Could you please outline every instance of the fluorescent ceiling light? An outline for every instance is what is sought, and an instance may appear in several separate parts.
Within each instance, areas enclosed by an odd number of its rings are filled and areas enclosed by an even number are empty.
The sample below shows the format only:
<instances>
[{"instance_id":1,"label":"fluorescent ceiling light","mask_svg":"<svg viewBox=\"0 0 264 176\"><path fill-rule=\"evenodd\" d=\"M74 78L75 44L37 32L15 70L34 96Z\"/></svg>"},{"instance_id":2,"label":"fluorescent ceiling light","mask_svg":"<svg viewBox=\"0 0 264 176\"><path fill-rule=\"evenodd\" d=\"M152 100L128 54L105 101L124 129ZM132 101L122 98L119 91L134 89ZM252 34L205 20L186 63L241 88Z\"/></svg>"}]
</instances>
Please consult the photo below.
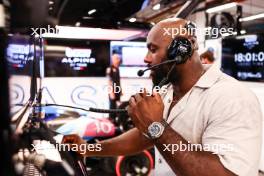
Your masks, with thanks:
<instances>
[{"instance_id":1,"label":"fluorescent ceiling light","mask_svg":"<svg viewBox=\"0 0 264 176\"><path fill-rule=\"evenodd\" d=\"M158 4L154 5L152 9L155 10L159 10L161 5L160 4L159 2Z\"/></svg>"},{"instance_id":2,"label":"fluorescent ceiling light","mask_svg":"<svg viewBox=\"0 0 264 176\"><path fill-rule=\"evenodd\" d=\"M93 10L88 11L89 16L90 15L96 12L96 9L91 9Z\"/></svg>"},{"instance_id":3,"label":"fluorescent ceiling light","mask_svg":"<svg viewBox=\"0 0 264 176\"><path fill-rule=\"evenodd\" d=\"M80 22L76 22L75 25L76 26L78 27L82 24Z\"/></svg>"},{"instance_id":4,"label":"fluorescent ceiling light","mask_svg":"<svg viewBox=\"0 0 264 176\"><path fill-rule=\"evenodd\" d=\"M237 5L237 3L233 2L231 3L229 3L222 5L207 9L206 12L208 13L212 13L220 11L231 8Z\"/></svg>"},{"instance_id":5,"label":"fluorescent ceiling light","mask_svg":"<svg viewBox=\"0 0 264 176\"><path fill-rule=\"evenodd\" d=\"M246 34L246 30L241 30L240 33L242 34Z\"/></svg>"},{"instance_id":6,"label":"fluorescent ceiling light","mask_svg":"<svg viewBox=\"0 0 264 176\"><path fill-rule=\"evenodd\" d=\"M130 22L132 23L136 21L136 18L133 18L133 17L129 19L129 23Z\"/></svg>"},{"instance_id":7,"label":"fluorescent ceiling light","mask_svg":"<svg viewBox=\"0 0 264 176\"><path fill-rule=\"evenodd\" d=\"M261 18L264 18L264 13L260 13L262 14L253 15L248 17L240 18L239 22L240 20L240 22L245 21L249 21Z\"/></svg>"},{"instance_id":8,"label":"fluorescent ceiling light","mask_svg":"<svg viewBox=\"0 0 264 176\"><path fill-rule=\"evenodd\" d=\"M93 17L87 16L83 16L82 19L93 19Z\"/></svg>"},{"instance_id":9,"label":"fluorescent ceiling light","mask_svg":"<svg viewBox=\"0 0 264 176\"><path fill-rule=\"evenodd\" d=\"M49 1L50 6L51 5L55 3L53 1Z\"/></svg>"},{"instance_id":10,"label":"fluorescent ceiling light","mask_svg":"<svg viewBox=\"0 0 264 176\"><path fill-rule=\"evenodd\" d=\"M145 31L141 30L123 30L107 29L95 28L77 27L61 26L57 26L57 29L58 33L45 33L41 35L45 38L61 38L80 39L86 39L105 40L124 40L128 39L132 37L139 36L145 33Z\"/></svg>"}]
</instances>

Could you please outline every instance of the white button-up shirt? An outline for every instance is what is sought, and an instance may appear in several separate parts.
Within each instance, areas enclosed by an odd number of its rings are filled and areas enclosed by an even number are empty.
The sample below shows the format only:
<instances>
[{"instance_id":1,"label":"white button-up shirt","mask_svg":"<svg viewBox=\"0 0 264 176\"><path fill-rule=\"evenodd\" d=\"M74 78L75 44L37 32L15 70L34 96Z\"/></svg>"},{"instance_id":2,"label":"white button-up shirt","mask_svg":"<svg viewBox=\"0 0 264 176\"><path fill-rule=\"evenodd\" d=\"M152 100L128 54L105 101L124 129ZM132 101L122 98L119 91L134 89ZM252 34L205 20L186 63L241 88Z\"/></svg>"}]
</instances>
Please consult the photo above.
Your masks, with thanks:
<instances>
[{"instance_id":1,"label":"white button-up shirt","mask_svg":"<svg viewBox=\"0 0 264 176\"><path fill-rule=\"evenodd\" d=\"M175 131L192 144L227 146L233 146L228 150L222 150L212 147L209 151L218 155L223 166L239 176L257 176L258 172L259 160L261 152L262 116L261 109L257 98L250 90L241 83L220 71L217 67L213 65L208 69L191 89L182 98L172 109L168 116L168 112L173 96L173 89L171 85L167 85L167 92L162 95L164 106L164 110L163 117ZM171 176L175 175L174 173L158 151L155 151L155 176Z\"/></svg>"}]
</instances>

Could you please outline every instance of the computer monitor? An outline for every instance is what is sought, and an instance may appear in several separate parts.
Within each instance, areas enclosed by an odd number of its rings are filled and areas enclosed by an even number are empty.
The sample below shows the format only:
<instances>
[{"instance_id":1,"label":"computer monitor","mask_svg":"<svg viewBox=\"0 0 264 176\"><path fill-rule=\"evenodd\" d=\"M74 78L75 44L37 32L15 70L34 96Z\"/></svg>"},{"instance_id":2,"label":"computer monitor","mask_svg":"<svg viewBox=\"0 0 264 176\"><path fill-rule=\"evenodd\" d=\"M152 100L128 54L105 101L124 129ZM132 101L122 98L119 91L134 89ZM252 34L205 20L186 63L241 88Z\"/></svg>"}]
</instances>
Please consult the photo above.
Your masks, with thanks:
<instances>
[{"instance_id":1,"label":"computer monitor","mask_svg":"<svg viewBox=\"0 0 264 176\"><path fill-rule=\"evenodd\" d=\"M106 72L105 71L109 63L109 42L107 41L83 40L59 39L47 39L45 42L46 46L44 52L45 60L44 58L45 77L104 77Z\"/></svg>"},{"instance_id":2,"label":"computer monitor","mask_svg":"<svg viewBox=\"0 0 264 176\"><path fill-rule=\"evenodd\" d=\"M8 80L9 84L10 106L11 114L15 114L17 112L21 109L25 108L25 105L29 102L33 102L36 97L37 91L40 87L39 70L40 72L39 65L40 53L39 40L35 39L31 36L23 35L9 35L7 42L6 55L7 67L9 76Z\"/></svg>"},{"instance_id":3,"label":"computer monitor","mask_svg":"<svg viewBox=\"0 0 264 176\"><path fill-rule=\"evenodd\" d=\"M258 35L248 35L232 37L224 38L222 41L222 54L221 69L226 73L235 78L239 80L246 81L264 82L264 37L263 33Z\"/></svg>"},{"instance_id":4,"label":"computer monitor","mask_svg":"<svg viewBox=\"0 0 264 176\"><path fill-rule=\"evenodd\" d=\"M113 54L117 54L120 56L121 60L121 64L119 69L120 71L120 75L121 77L134 78L139 76L137 74L138 70L139 70L147 68L146 62L145 64L144 61L144 57L145 57L147 53L147 49L146 44L145 42L141 42L121 41L112 41L110 44L110 50L111 55ZM146 72L143 77L149 77L149 72Z\"/></svg>"}]
</instances>

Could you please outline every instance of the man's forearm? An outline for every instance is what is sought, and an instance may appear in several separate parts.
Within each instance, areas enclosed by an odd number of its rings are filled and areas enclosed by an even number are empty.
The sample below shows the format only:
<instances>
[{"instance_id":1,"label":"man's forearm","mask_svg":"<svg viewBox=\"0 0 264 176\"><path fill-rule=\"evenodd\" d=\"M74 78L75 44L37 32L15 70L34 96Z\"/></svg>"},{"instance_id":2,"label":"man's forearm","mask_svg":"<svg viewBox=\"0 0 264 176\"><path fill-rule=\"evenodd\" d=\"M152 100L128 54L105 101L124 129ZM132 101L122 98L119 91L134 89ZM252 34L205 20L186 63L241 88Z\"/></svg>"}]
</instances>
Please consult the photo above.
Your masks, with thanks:
<instances>
[{"instance_id":1,"label":"man's forearm","mask_svg":"<svg viewBox=\"0 0 264 176\"><path fill-rule=\"evenodd\" d=\"M180 145L180 143L188 145L189 143L181 136L170 127L168 126L165 130L163 134L159 139L155 141L155 145L175 173L180 176L212 176L210 175L219 176L234 176L234 174L225 168L221 163L217 155L215 155L209 152L203 151L187 151L189 150L182 151L178 150L174 152L167 150L165 146L172 144Z\"/></svg>"},{"instance_id":2,"label":"man's forearm","mask_svg":"<svg viewBox=\"0 0 264 176\"><path fill-rule=\"evenodd\" d=\"M138 130L139 129L134 128L126 132L119 136L106 140L100 141L99 144L101 144L101 151L87 151L85 155L88 156L109 156L128 155L132 155L140 152L152 146L153 144L141 134Z\"/></svg>"}]
</instances>

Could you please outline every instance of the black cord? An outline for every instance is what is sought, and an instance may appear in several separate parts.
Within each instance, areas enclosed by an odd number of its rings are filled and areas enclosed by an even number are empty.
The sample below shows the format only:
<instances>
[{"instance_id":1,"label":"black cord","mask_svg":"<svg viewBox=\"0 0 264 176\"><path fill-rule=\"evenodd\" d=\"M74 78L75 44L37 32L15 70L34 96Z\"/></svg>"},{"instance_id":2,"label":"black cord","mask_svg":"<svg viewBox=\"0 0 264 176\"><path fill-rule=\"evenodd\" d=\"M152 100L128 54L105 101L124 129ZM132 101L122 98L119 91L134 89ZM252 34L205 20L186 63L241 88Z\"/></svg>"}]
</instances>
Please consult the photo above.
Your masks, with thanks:
<instances>
[{"instance_id":1,"label":"black cord","mask_svg":"<svg viewBox=\"0 0 264 176\"><path fill-rule=\"evenodd\" d=\"M58 11L57 18L59 24L60 22L60 21L62 13L66 6L69 0L64 0L61 5Z\"/></svg>"},{"instance_id":2,"label":"black cord","mask_svg":"<svg viewBox=\"0 0 264 176\"><path fill-rule=\"evenodd\" d=\"M127 110L125 109L103 109L93 108L89 108L89 111L93 112L102 113L127 113Z\"/></svg>"},{"instance_id":3,"label":"black cord","mask_svg":"<svg viewBox=\"0 0 264 176\"><path fill-rule=\"evenodd\" d=\"M175 67L176 65L176 61L172 66L167 75L167 76L163 79L162 80L158 85L159 89L160 88L166 84L168 82L169 78L169 77L171 73Z\"/></svg>"},{"instance_id":4,"label":"black cord","mask_svg":"<svg viewBox=\"0 0 264 176\"><path fill-rule=\"evenodd\" d=\"M41 104L41 106L55 106L66 107L70 108L77 109L89 112L105 113L127 113L127 110L125 109L104 109L94 108L90 107L89 109L82 108L80 107L76 107L67 105L55 104Z\"/></svg>"},{"instance_id":5,"label":"black cord","mask_svg":"<svg viewBox=\"0 0 264 176\"><path fill-rule=\"evenodd\" d=\"M41 106L54 106L65 107L77 109L85 111L90 111L88 109L77 107L67 105L53 104L41 104Z\"/></svg>"}]
</instances>

